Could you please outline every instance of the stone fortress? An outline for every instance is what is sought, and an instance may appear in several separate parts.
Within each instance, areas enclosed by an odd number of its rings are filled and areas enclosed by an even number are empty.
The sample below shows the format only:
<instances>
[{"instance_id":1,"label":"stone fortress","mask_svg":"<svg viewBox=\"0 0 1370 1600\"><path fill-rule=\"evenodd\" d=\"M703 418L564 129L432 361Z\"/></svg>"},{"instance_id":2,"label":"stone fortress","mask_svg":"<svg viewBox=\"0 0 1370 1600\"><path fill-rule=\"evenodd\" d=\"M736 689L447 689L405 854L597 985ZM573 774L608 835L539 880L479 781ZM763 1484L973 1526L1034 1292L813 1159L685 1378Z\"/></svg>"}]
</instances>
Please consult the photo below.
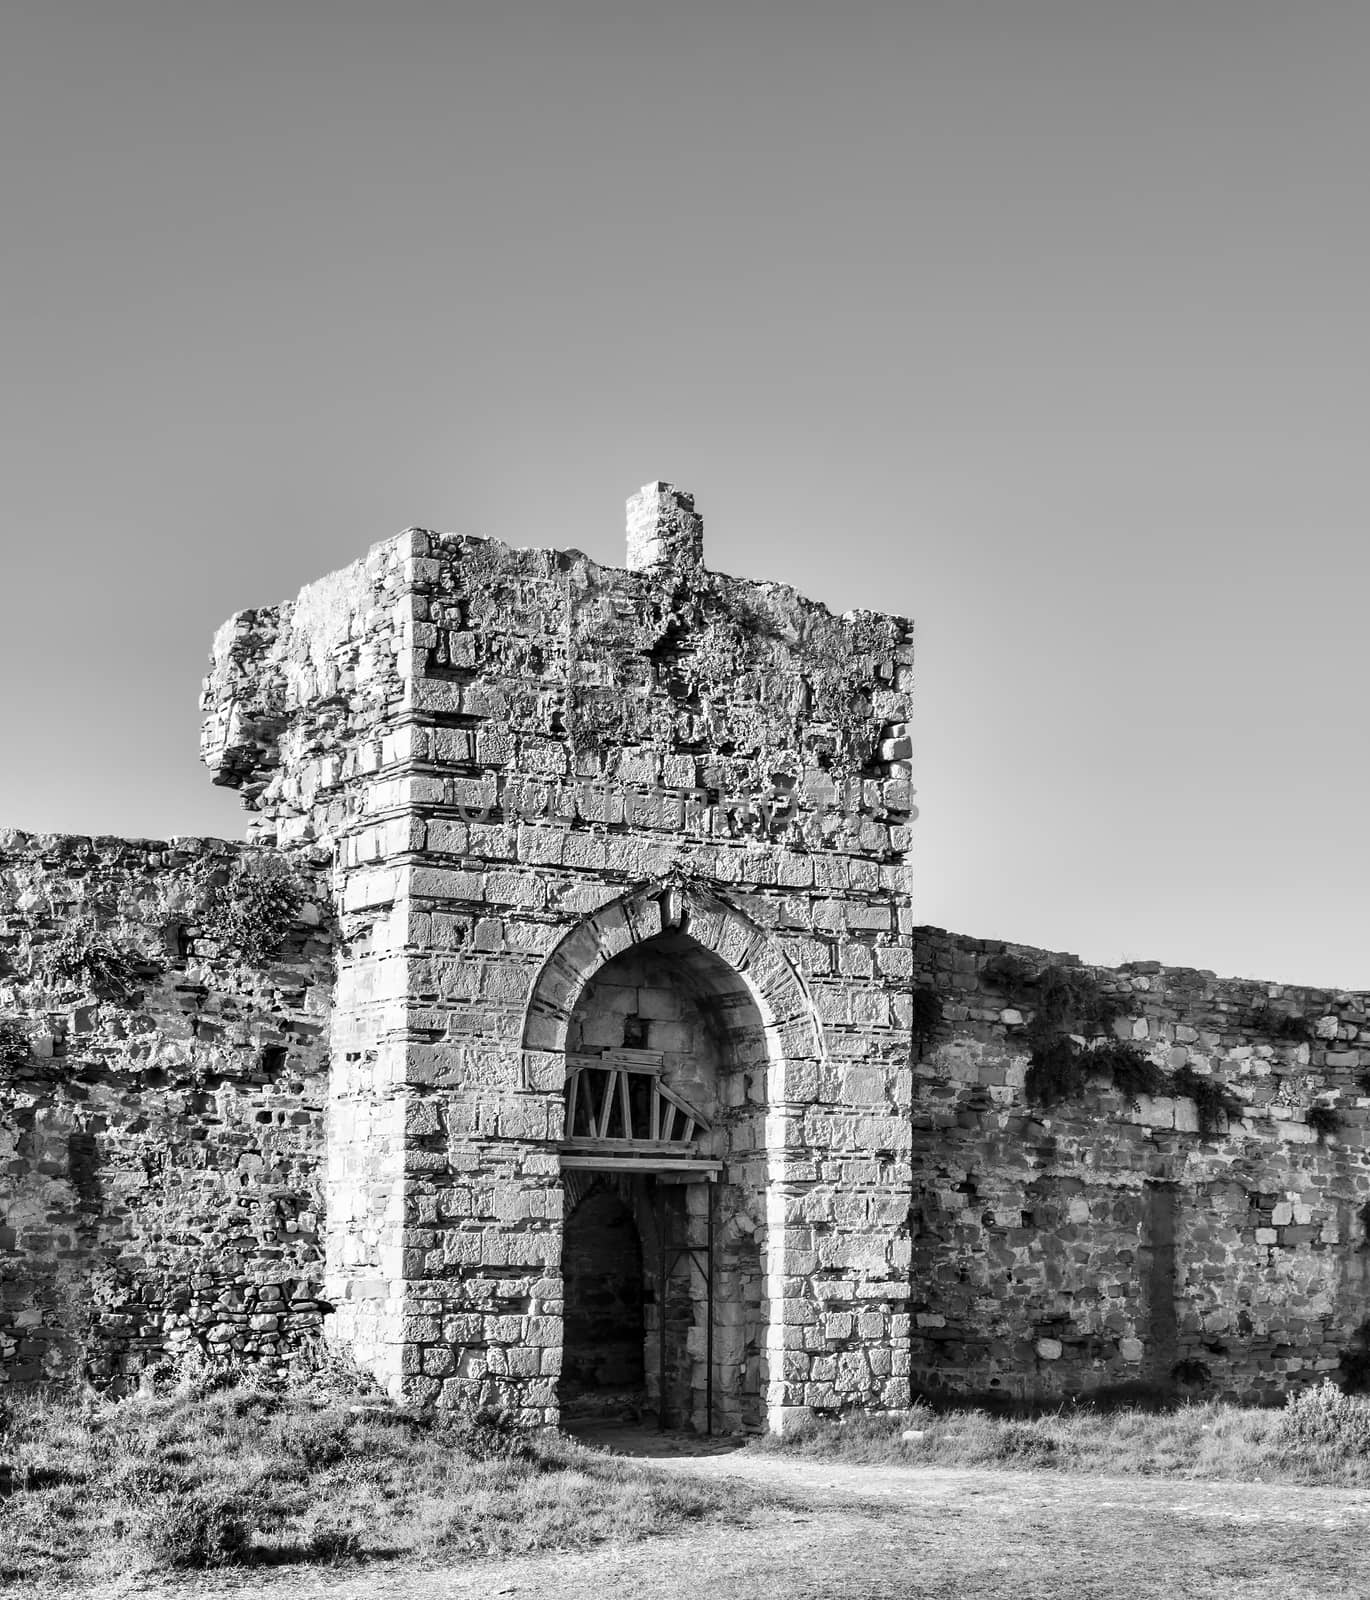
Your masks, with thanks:
<instances>
[{"instance_id":1,"label":"stone fortress","mask_svg":"<svg viewBox=\"0 0 1370 1600\"><path fill-rule=\"evenodd\" d=\"M204 697L203 759L254 814L248 843L0 835L0 1377L14 1385L82 1379L120 1393L189 1350L279 1365L323 1334L409 1404L474 1407L533 1423L620 1401L700 1431L775 1428L812 1414L904 1406L918 1393L1036 1400L1095 1393L1201 1393L1264 1401L1329 1374L1358 1385L1370 1376L1370 1028L1365 995L1295 989L1140 962L1105 971L1064 956L917 926L910 878L912 625L865 610L838 616L787 588L709 571L691 496L658 482L629 499L626 568L605 569L582 555L409 530L281 605L237 614L217 634Z\"/></svg>"}]
</instances>

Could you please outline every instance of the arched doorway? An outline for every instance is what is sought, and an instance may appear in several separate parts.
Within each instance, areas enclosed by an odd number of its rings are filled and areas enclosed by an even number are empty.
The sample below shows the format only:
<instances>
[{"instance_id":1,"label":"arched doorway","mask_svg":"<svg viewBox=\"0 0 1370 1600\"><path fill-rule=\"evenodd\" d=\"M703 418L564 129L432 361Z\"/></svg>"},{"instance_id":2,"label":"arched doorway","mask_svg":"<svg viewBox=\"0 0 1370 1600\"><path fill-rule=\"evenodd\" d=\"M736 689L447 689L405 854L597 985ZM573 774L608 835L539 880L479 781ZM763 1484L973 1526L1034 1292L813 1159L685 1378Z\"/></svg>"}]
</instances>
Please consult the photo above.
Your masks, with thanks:
<instances>
[{"instance_id":1,"label":"arched doorway","mask_svg":"<svg viewBox=\"0 0 1370 1600\"><path fill-rule=\"evenodd\" d=\"M563 1151L568 1207L575 1189L587 1180L616 1187L573 1205L563 1241L565 1404L583 1403L586 1357L580 1341L591 1338L626 1373L625 1345L636 1336L644 1407L664 1425L723 1432L760 1427L762 1419L762 1259L756 1233L764 1207L764 1174L755 1163L763 1145L767 1059L764 1024L743 983L717 956L676 928L642 941L603 965L585 986L569 1018ZM625 1276L637 1267L640 1293L630 1292Z\"/></svg>"},{"instance_id":2,"label":"arched doorway","mask_svg":"<svg viewBox=\"0 0 1370 1600\"><path fill-rule=\"evenodd\" d=\"M823 1027L804 981L777 941L703 884L675 881L642 886L584 918L544 959L523 1019L524 1080L531 1091L562 1092L560 1152L565 1217L575 1211L587 1180L613 1180L637 1223L643 1252L644 1361L649 1408L670 1425L724 1431L782 1426L798 1403L785 1357L798 1321L788 1310L792 1288L811 1267L812 1245L794 1203L812 1175L791 1154L802 1145L795 1128L827 1062Z\"/></svg>"}]
</instances>

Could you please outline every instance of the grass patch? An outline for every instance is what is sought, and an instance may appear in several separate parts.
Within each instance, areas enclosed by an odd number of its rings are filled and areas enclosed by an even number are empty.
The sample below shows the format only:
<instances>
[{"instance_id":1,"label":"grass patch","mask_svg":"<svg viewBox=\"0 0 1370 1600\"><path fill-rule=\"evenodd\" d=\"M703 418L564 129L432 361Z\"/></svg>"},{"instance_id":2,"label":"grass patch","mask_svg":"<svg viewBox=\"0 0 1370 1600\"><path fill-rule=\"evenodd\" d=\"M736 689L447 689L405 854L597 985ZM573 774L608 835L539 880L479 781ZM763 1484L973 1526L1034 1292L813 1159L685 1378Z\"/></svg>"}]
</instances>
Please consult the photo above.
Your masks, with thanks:
<instances>
[{"instance_id":1,"label":"grass patch","mask_svg":"<svg viewBox=\"0 0 1370 1600\"><path fill-rule=\"evenodd\" d=\"M749 1507L736 1488L672 1480L653 1470L603 1456L555 1434L521 1432L447 1413L412 1413L380 1403L238 1388L109 1401L93 1398L9 1400L0 1414L0 1589L13 1582L81 1583L117 1570L150 1574L197 1568L358 1561L386 1557L477 1558L636 1540L723 1513L735 1522Z\"/></svg>"},{"instance_id":2,"label":"grass patch","mask_svg":"<svg viewBox=\"0 0 1370 1600\"><path fill-rule=\"evenodd\" d=\"M914 1466L1047 1469L1083 1473L1243 1480L1351 1487L1370 1485L1370 1398L1348 1395L1329 1382L1292 1396L1284 1408L1244 1408L1218 1402L1192 1403L1164 1412L1133 1409L1105 1412L1075 1405L1026 1421L975 1410L936 1412L923 1404L898 1414L854 1415L841 1422L815 1420L780 1438L759 1439L752 1448L820 1458Z\"/></svg>"}]
</instances>

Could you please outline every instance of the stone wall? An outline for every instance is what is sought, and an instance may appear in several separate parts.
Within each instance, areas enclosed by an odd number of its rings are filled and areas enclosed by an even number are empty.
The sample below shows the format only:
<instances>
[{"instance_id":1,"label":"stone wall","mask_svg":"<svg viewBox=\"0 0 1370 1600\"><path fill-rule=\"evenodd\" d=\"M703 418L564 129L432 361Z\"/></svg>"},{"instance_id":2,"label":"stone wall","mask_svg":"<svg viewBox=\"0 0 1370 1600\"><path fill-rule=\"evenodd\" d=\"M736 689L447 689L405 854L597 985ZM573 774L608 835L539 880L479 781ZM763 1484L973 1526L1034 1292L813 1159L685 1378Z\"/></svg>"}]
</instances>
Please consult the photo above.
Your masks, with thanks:
<instances>
[{"instance_id":1,"label":"stone wall","mask_svg":"<svg viewBox=\"0 0 1370 1600\"><path fill-rule=\"evenodd\" d=\"M153 842L0 833L0 1380L20 1383L84 1377L118 1392L176 1351L192 1347L278 1361L321 1326L323 1120L331 946L328 884L307 859L294 864L306 898L279 948L250 964L212 935L214 887L261 862L261 853L216 841Z\"/></svg>"},{"instance_id":2,"label":"stone wall","mask_svg":"<svg viewBox=\"0 0 1370 1600\"><path fill-rule=\"evenodd\" d=\"M1146 964L1095 972L1066 957L915 928L905 857L911 841L911 625L867 611L838 616L789 589L708 571L691 497L654 483L628 503L628 567L602 568L582 555L409 530L284 604L237 615L219 633L204 698L204 758L253 811L254 845L0 837L0 1369L19 1382L87 1373L115 1387L190 1345L279 1361L322 1326L407 1402L501 1410L528 1424L556 1419L566 1303L561 1234L568 1206L608 1187L631 1213L640 1243L645 1394L695 1426L775 1426L814 1412L904 1405L914 1391L1038 1398L1139 1387L1267 1399L1326 1373L1370 1373L1367 997L1288 989ZM567 1077L601 1049L632 1051L703 1118L687 1150L585 1148L565 1122ZM247 889L286 869L305 882L271 948L249 950L226 916L225 883ZM715 1305L709 1324L697 1264L712 1239ZM650 1350L665 1328L665 1389Z\"/></svg>"},{"instance_id":3,"label":"stone wall","mask_svg":"<svg viewBox=\"0 0 1370 1600\"><path fill-rule=\"evenodd\" d=\"M1083 1092L1044 1109L1024 1087L1031 1050L1026 1031L1046 968L1079 969L1074 958L919 928L913 938L913 986L940 996L945 1020L915 1067L911 1378L919 1390L1037 1398L1134 1386L1264 1400L1331 1374L1355 1374L1370 1327L1370 1249L1365 1208L1370 1198L1370 1025L1366 996L1217 978L1212 973L1142 963L1092 971L1102 991L1127 1008L1110 1029L1163 1074L1152 1094L1124 1092L1103 1072L1090 1074ZM1222 1085L1231 1099L1226 1114L1202 1084ZM1006 952L1022 963L1022 975L1004 978ZM1211 1101L1206 1126L1195 1096Z\"/></svg>"}]
</instances>

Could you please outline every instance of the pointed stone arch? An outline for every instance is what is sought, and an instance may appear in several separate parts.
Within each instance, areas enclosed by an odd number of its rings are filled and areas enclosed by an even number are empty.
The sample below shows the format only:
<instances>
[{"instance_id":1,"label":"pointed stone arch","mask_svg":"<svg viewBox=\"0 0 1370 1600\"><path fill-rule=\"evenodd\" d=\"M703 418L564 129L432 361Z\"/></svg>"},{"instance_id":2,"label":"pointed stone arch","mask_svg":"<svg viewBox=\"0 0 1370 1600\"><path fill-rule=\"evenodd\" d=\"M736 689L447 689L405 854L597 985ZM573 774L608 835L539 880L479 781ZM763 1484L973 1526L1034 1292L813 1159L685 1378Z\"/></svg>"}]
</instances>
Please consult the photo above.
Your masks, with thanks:
<instances>
[{"instance_id":1,"label":"pointed stone arch","mask_svg":"<svg viewBox=\"0 0 1370 1600\"><path fill-rule=\"evenodd\" d=\"M578 998L600 969L627 949L667 933L679 933L726 969L760 1012L765 1028L772 1069L784 1063L817 1065L827 1057L820 1015L799 973L766 931L712 890L690 883L671 880L644 884L595 911L574 928L549 953L534 982L525 1014L523 1037L525 1084L530 1087L560 1088L569 1026ZM787 1098L779 1083L773 1098Z\"/></svg>"},{"instance_id":2,"label":"pointed stone arch","mask_svg":"<svg viewBox=\"0 0 1370 1600\"><path fill-rule=\"evenodd\" d=\"M757 1311L758 1402L772 1430L781 1431L803 1409L793 1404L785 1357L790 1333L789 1300L799 1274L810 1270L796 1203L812 1177L802 1156L804 1111L813 1098L828 1053L818 1010L802 978L773 937L712 889L693 882L670 879L643 884L601 907L563 937L541 965L526 1008L522 1044L526 1088L560 1097L568 1066L567 1043L578 1001L606 965L638 946L671 937L673 958L682 961L716 1005L758 1018L764 1038L765 1088L759 1139L728 1183L748 1184L759 1230L751 1250L761 1277L761 1299Z\"/></svg>"}]
</instances>

